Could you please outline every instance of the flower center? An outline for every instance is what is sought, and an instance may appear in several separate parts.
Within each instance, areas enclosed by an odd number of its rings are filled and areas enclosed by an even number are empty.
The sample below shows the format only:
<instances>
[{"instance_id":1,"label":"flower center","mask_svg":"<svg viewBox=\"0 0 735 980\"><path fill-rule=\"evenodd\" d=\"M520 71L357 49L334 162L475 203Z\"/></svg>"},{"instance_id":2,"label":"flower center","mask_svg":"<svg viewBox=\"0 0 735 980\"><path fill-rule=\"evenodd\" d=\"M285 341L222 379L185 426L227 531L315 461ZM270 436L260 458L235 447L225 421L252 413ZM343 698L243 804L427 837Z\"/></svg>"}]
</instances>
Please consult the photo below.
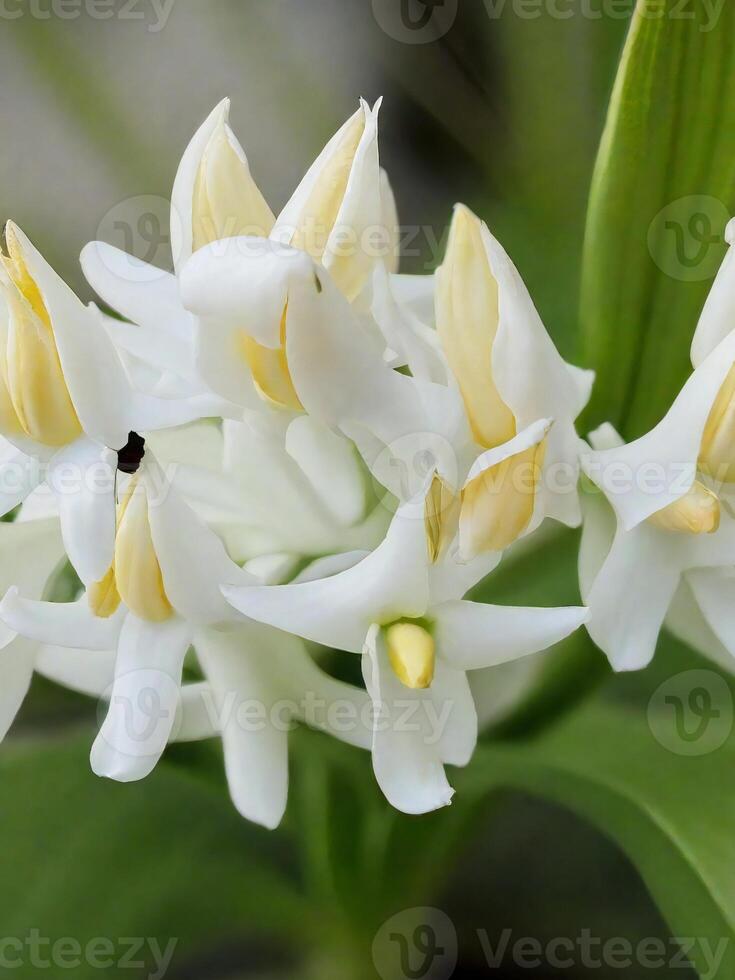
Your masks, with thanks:
<instances>
[{"instance_id":1,"label":"flower center","mask_svg":"<svg viewBox=\"0 0 735 980\"><path fill-rule=\"evenodd\" d=\"M394 672L403 685L411 689L427 689L433 681L435 667L435 646L433 637L425 627L415 622L396 622L386 628L385 635L389 659Z\"/></svg>"}]
</instances>

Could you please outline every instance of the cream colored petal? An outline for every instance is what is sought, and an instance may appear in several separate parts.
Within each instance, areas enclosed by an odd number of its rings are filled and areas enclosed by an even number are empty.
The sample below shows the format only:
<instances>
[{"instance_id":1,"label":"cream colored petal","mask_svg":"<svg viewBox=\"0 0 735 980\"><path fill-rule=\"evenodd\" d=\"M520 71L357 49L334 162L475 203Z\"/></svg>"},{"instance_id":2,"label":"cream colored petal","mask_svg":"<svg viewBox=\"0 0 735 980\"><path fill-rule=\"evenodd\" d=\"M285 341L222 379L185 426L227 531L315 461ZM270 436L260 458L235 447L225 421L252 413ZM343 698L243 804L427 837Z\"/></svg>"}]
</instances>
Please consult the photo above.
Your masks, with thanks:
<instances>
[{"instance_id":1,"label":"cream colored petal","mask_svg":"<svg viewBox=\"0 0 735 980\"><path fill-rule=\"evenodd\" d=\"M463 206L458 206L454 212L445 259L437 274L436 309L437 328L445 354L461 392L474 437L479 444L489 448L502 444L515 435L516 423L512 412L502 400L493 382L492 351L499 323L499 295L497 282L491 271L483 241L480 220Z\"/></svg>"},{"instance_id":2,"label":"cream colored petal","mask_svg":"<svg viewBox=\"0 0 735 980\"><path fill-rule=\"evenodd\" d=\"M700 449L699 464L701 469L716 481L730 483L735 482L735 367L732 367L719 391L711 410L706 424Z\"/></svg>"},{"instance_id":3,"label":"cream colored petal","mask_svg":"<svg viewBox=\"0 0 735 980\"><path fill-rule=\"evenodd\" d=\"M460 498L439 475L435 474L426 496L424 516L428 551L432 563L436 563L445 553L457 533L460 513Z\"/></svg>"},{"instance_id":4,"label":"cream colored petal","mask_svg":"<svg viewBox=\"0 0 735 980\"><path fill-rule=\"evenodd\" d=\"M482 464L483 457L476 463L462 492L459 528L460 553L463 560L468 561L486 552L502 551L515 541L527 528L534 514L537 487L541 476L546 439L550 424L547 420L535 424L508 444L508 450L495 462L492 456Z\"/></svg>"},{"instance_id":5,"label":"cream colored petal","mask_svg":"<svg viewBox=\"0 0 735 980\"><path fill-rule=\"evenodd\" d=\"M165 593L161 571L152 538L148 510L148 498L143 484L135 478L131 481L121 504L115 550L115 577L118 591L123 601L136 616L148 622L163 622L172 616L173 609Z\"/></svg>"},{"instance_id":6,"label":"cream colored petal","mask_svg":"<svg viewBox=\"0 0 735 980\"><path fill-rule=\"evenodd\" d=\"M664 530L690 534L711 534L719 529L721 512L719 500L715 494L697 480L686 494L648 518L650 523Z\"/></svg>"}]
</instances>

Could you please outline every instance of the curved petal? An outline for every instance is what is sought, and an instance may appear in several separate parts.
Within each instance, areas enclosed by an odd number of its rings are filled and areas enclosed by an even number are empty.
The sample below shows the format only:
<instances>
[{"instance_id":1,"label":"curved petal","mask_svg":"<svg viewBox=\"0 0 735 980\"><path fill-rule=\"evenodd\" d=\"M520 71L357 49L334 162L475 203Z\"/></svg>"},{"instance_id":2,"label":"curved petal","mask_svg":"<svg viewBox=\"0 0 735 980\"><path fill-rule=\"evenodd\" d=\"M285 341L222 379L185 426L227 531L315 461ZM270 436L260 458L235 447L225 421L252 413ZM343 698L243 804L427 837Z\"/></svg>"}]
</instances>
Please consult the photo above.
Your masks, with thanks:
<instances>
[{"instance_id":1,"label":"curved petal","mask_svg":"<svg viewBox=\"0 0 735 980\"><path fill-rule=\"evenodd\" d=\"M40 597L49 578L63 557L64 549L57 519L31 521L0 522L0 593L10 590L12 586L32 597ZM0 624L0 649L5 647L17 636L17 631L2 620Z\"/></svg>"},{"instance_id":2,"label":"curved petal","mask_svg":"<svg viewBox=\"0 0 735 980\"><path fill-rule=\"evenodd\" d=\"M127 440L126 416L130 389L120 360L105 330L97 321L92 311L83 304L49 265L21 231L16 229L28 271L39 288L49 315L67 387L80 422L87 435L114 449L122 447Z\"/></svg>"},{"instance_id":3,"label":"curved petal","mask_svg":"<svg viewBox=\"0 0 735 980\"><path fill-rule=\"evenodd\" d=\"M365 470L353 444L307 415L301 415L293 420L287 430L285 440L285 452L297 463L326 509L340 526L349 527L363 519L367 507Z\"/></svg>"},{"instance_id":4,"label":"curved petal","mask_svg":"<svg viewBox=\"0 0 735 980\"><path fill-rule=\"evenodd\" d=\"M95 774L123 782L134 781L145 777L153 770L169 740L179 708L181 676L184 659L192 637L191 625L176 617L163 623L144 622L129 612L124 621L117 647L114 684L110 693L110 706L91 751L91 765Z\"/></svg>"},{"instance_id":5,"label":"curved petal","mask_svg":"<svg viewBox=\"0 0 735 980\"><path fill-rule=\"evenodd\" d=\"M144 482L148 499L148 513L152 537L163 580L166 595L175 609L189 621L199 624L207 624L234 619L232 610L224 600L219 587L225 583L233 584L249 582L253 580L230 559L220 539L194 512L182 499L176 489L169 484L163 472L151 454L147 454L141 476Z\"/></svg>"},{"instance_id":6,"label":"curved petal","mask_svg":"<svg viewBox=\"0 0 735 980\"><path fill-rule=\"evenodd\" d=\"M583 519L583 526L578 558L578 568L581 597L586 601L593 584L612 546L616 531L616 521L614 513L606 498L598 489L594 491L584 491L581 496Z\"/></svg>"},{"instance_id":7,"label":"curved petal","mask_svg":"<svg viewBox=\"0 0 735 980\"><path fill-rule=\"evenodd\" d=\"M356 653L362 650L366 635L372 623L388 622L406 616L420 617L426 610L428 599L427 552L423 522L407 505L398 511L383 542L365 560L330 578L305 583L251 588L225 587L222 591L230 603L246 616L325 645Z\"/></svg>"},{"instance_id":8,"label":"curved petal","mask_svg":"<svg viewBox=\"0 0 735 980\"><path fill-rule=\"evenodd\" d=\"M47 480L57 499L64 545L69 559L84 584L89 585L103 578L111 564L114 550L116 521L115 514L115 487L117 464L117 456L115 452L89 439L83 437L56 453L49 464Z\"/></svg>"},{"instance_id":9,"label":"curved petal","mask_svg":"<svg viewBox=\"0 0 735 980\"><path fill-rule=\"evenodd\" d=\"M588 610L583 607L567 607L539 608L499 606L463 600L453 600L432 608L431 613L438 656L457 670L473 670L497 665L544 650L568 636L588 619Z\"/></svg>"},{"instance_id":10,"label":"curved petal","mask_svg":"<svg viewBox=\"0 0 735 980\"><path fill-rule=\"evenodd\" d=\"M35 667L36 671L56 683L89 696L100 698L108 691L114 678L115 652L111 651L77 649L44 644L38 648Z\"/></svg>"},{"instance_id":11,"label":"curved petal","mask_svg":"<svg viewBox=\"0 0 735 980\"><path fill-rule=\"evenodd\" d=\"M211 686L205 682L197 682L183 686L180 693L180 707L171 737L172 742L190 742L204 740L221 734L212 708L214 699Z\"/></svg>"},{"instance_id":12,"label":"curved petal","mask_svg":"<svg viewBox=\"0 0 735 980\"><path fill-rule=\"evenodd\" d=\"M735 331L713 350L688 379L664 419L651 431L639 439L623 446L582 454L581 460L584 471L607 495L624 528L630 530L648 517L684 496L689 491L695 478L702 437L711 408L735 360Z\"/></svg>"},{"instance_id":13,"label":"curved petal","mask_svg":"<svg viewBox=\"0 0 735 980\"><path fill-rule=\"evenodd\" d=\"M283 683L288 671L289 661L281 648L284 643L298 645L298 641L263 627L251 625L233 632L202 631L197 641L197 651L219 709L227 779L232 801L243 816L270 829L277 827L285 812L288 788L288 758L287 737L292 715ZM284 711L276 711L280 700Z\"/></svg>"},{"instance_id":14,"label":"curved petal","mask_svg":"<svg viewBox=\"0 0 735 980\"><path fill-rule=\"evenodd\" d=\"M203 236L215 240L249 232L267 235L272 227L274 216L251 177L246 155L228 123L230 100L226 97L217 105L197 131L184 153L177 172L172 193L171 222L171 243L175 266L177 271L197 247L195 231L200 224ZM206 215L196 214L197 198L201 176L206 187L206 198L212 213Z\"/></svg>"},{"instance_id":15,"label":"curved petal","mask_svg":"<svg viewBox=\"0 0 735 980\"><path fill-rule=\"evenodd\" d=\"M43 479L42 467L39 460L35 457L27 454L0 436L0 517L4 516L21 503L32 493Z\"/></svg>"},{"instance_id":16,"label":"curved petal","mask_svg":"<svg viewBox=\"0 0 735 980\"><path fill-rule=\"evenodd\" d=\"M400 263L400 224L395 195L388 175L385 169L380 168L380 190L382 210L382 224L385 231L388 245L384 259L384 265L388 274L397 274Z\"/></svg>"},{"instance_id":17,"label":"curved petal","mask_svg":"<svg viewBox=\"0 0 735 980\"><path fill-rule=\"evenodd\" d=\"M686 580L689 584L703 616L713 633L731 655L735 658L735 618L733 612L735 597L735 570L731 567L723 569L693 569L686 574Z\"/></svg>"},{"instance_id":18,"label":"curved petal","mask_svg":"<svg viewBox=\"0 0 735 980\"><path fill-rule=\"evenodd\" d=\"M729 247L711 288L701 314L691 345L691 360L694 367L698 367L727 335L731 333L735 324L735 253L732 247L735 242L735 220L730 220L725 232L725 238Z\"/></svg>"},{"instance_id":19,"label":"curved petal","mask_svg":"<svg viewBox=\"0 0 735 980\"><path fill-rule=\"evenodd\" d=\"M90 285L106 304L131 322L144 329L144 333L162 333L173 340L191 344L193 337L194 317L184 309L180 295L178 281L172 274L149 264L105 242L95 241L87 244L81 252L80 260L84 274Z\"/></svg>"},{"instance_id":20,"label":"curved petal","mask_svg":"<svg viewBox=\"0 0 735 980\"><path fill-rule=\"evenodd\" d=\"M681 536L664 532L644 523L630 533L619 528L612 547L587 596L590 613L587 629L595 643L608 657L615 671L641 670L651 661L665 616L680 582L683 562Z\"/></svg>"},{"instance_id":21,"label":"curved petal","mask_svg":"<svg viewBox=\"0 0 735 980\"><path fill-rule=\"evenodd\" d=\"M683 578L672 602L665 620L666 629L694 650L698 651L719 666L731 673L735 673L735 661L732 655L715 633L705 617L689 585L687 572Z\"/></svg>"},{"instance_id":22,"label":"curved petal","mask_svg":"<svg viewBox=\"0 0 735 980\"><path fill-rule=\"evenodd\" d=\"M402 812L410 814L421 814L449 805L454 792L448 782L440 756L440 728L433 726L433 715L426 711L426 702L434 704L425 692L410 690L402 685L391 668L380 628L373 626L366 642L362 660L362 667L367 689L375 707L372 751L373 768L378 782L389 803Z\"/></svg>"},{"instance_id":23,"label":"curved petal","mask_svg":"<svg viewBox=\"0 0 735 980\"><path fill-rule=\"evenodd\" d=\"M56 603L22 598L14 586L7 591L0 605L0 619L8 627L15 632L44 644L103 651L115 648L126 611L122 606L111 618L103 619L95 616L90 609L85 593L76 603Z\"/></svg>"},{"instance_id":24,"label":"curved petal","mask_svg":"<svg viewBox=\"0 0 735 980\"><path fill-rule=\"evenodd\" d=\"M20 636L4 648L0 654L0 741L4 739L22 705L31 683L36 649L36 643Z\"/></svg>"}]
</instances>

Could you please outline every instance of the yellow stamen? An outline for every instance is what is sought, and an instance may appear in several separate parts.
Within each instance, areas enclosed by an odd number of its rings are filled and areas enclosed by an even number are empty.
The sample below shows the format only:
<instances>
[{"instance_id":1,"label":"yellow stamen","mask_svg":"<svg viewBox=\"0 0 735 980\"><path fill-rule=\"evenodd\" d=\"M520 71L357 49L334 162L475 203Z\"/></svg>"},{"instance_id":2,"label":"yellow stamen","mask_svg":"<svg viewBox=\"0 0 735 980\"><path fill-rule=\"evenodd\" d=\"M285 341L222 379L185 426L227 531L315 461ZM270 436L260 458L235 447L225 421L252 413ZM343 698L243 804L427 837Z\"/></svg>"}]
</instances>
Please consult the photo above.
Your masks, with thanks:
<instances>
[{"instance_id":1,"label":"yellow stamen","mask_svg":"<svg viewBox=\"0 0 735 980\"><path fill-rule=\"evenodd\" d=\"M674 532L692 534L707 534L716 532L720 523L720 502L715 494L698 481L695 482L688 493L678 500L650 516L649 522L662 529Z\"/></svg>"},{"instance_id":2,"label":"yellow stamen","mask_svg":"<svg viewBox=\"0 0 735 980\"><path fill-rule=\"evenodd\" d=\"M433 479L425 501L424 517L427 545L430 559L434 564L442 557L455 535L458 527L460 508L460 498L443 480L437 473Z\"/></svg>"},{"instance_id":3,"label":"yellow stamen","mask_svg":"<svg viewBox=\"0 0 735 980\"><path fill-rule=\"evenodd\" d=\"M0 276L0 285L8 312L7 331L4 350L0 356L0 426L6 435L24 435L44 445L56 447L66 445L78 438L82 430L66 384L49 315L41 293L27 267L18 236L11 222L6 228L7 255L0 255L5 276Z\"/></svg>"},{"instance_id":4,"label":"yellow stamen","mask_svg":"<svg viewBox=\"0 0 735 980\"><path fill-rule=\"evenodd\" d=\"M702 471L718 482L730 483L735 482L735 365L730 370L716 398L709 415L705 428L700 448L699 466Z\"/></svg>"},{"instance_id":5,"label":"yellow stamen","mask_svg":"<svg viewBox=\"0 0 735 980\"><path fill-rule=\"evenodd\" d=\"M435 664L435 644L432 636L424 627L416 623L400 622L387 627L385 634L388 654L391 665L396 675L403 685L411 689L427 689L431 684L434 676Z\"/></svg>"},{"instance_id":6,"label":"yellow stamen","mask_svg":"<svg viewBox=\"0 0 735 980\"><path fill-rule=\"evenodd\" d=\"M533 516L536 492L544 458L546 443L545 439L538 444L507 458L474 478L462 491L460 521L460 545L464 559L470 560L485 552L503 550L515 541L527 527Z\"/></svg>"},{"instance_id":7,"label":"yellow stamen","mask_svg":"<svg viewBox=\"0 0 735 980\"><path fill-rule=\"evenodd\" d=\"M446 358L460 389L474 438L483 447L492 448L506 442L516 434L516 421L510 409L503 401L493 382L492 350L499 324L499 289L487 258L479 219L464 206L455 208L444 262L438 273L436 299L437 329Z\"/></svg>"},{"instance_id":8,"label":"yellow stamen","mask_svg":"<svg viewBox=\"0 0 735 980\"><path fill-rule=\"evenodd\" d=\"M214 241L246 234L267 238L276 220L252 177L247 163L233 146L223 116L212 134L202 156L195 183L192 207L192 242L194 251Z\"/></svg>"}]
</instances>

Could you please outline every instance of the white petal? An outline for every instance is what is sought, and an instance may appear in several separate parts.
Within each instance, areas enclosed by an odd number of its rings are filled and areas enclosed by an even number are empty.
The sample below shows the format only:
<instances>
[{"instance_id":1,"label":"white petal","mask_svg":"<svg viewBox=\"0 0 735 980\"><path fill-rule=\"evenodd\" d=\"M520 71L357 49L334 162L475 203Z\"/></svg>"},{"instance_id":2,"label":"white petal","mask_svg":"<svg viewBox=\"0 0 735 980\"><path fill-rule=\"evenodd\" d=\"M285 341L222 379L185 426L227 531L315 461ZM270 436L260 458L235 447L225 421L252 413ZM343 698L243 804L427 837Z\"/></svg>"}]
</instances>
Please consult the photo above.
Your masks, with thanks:
<instances>
[{"instance_id":1,"label":"white petal","mask_svg":"<svg viewBox=\"0 0 735 980\"><path fill-rule=\"evenodd\" d=\"M399 274L391 276L391 291L398 303L411 311L421 323L431 327L435 326L435 310L434 305L435 283L435 275L420 275Z\"/></svg>"},{"instance_id":2,"label":"white petal","mask_svg":"<svg viewBox=\"0 0 735 980\"><path fill-rule=\"evenodd\" d=\"M128 409L129 387L122 364L106 332L97 321L92 311L86 308L43 258L21 231L16 229L29 273L38 286L48 311L67 387L81 424L87 435L116 450L125 444L129 430L125 418Z\"/></svg>"},{"instance_id":3,"label":"white petal","mask_svg":"<svg viewBox=\"0 0 735 980\"><path fill-rule=\"evenodd\" d=\"M709 569L699 568L687 572L686 579L691 588L697 603L707 623L718 639L731 655L735 657L735 573L732 568L720 569Z\"/></svg>"},{"instance_id":4,"label":"white petal","mask_svg":"<svg viewBox=\"0 0 735 980\"><path fill-rule=\"evenodd\" d=\"M243 330L238 323L209 318L197 320L195 351L196 366L200 376L210 389L235 404L256 409L262 408L262 401L254 385L250 369L241 349Z\"/></svg>"},{"instance_id":5,"label":"white petal","mask_svg":"<svg viewBox=\"0 0 735 980\"><path fill-rule=\"evenodd\" d=\"M439 733L432 723L433 719L424 707L426 699L433 705L433 699L427 699L425 693L407 689L402 685L391 668L380 629L375 626L371 630L365 645L362 662L364 679L376 710L372 752L373 768L378 782L389 803L402 812L419 815L446 806L451 802L453 791L447 780L440 756Z\"/></svg>"},{"instance_id":6,"label":"white petal","mask_svg":"<svg viewBox=\"0 0 735 980\"><path fill-rule=\"evenodd\" d=\"M499 606L461 600L453 600L432 608L430 614L434 623L434 633L438 656L457 669L470 670L498 665L546 649L568 636L587 620L588 610L583 607L538 608Z\"/></svg>"},{"instance_id":7,"label":"white petal","mask_svg":"<svg viewBox=\"0 0 735 980\"><path fill-rule=\"evenodd\" d=\"M702 311L691 345L691 360L694 367L698 367L720 342L732 332L735 324L735 253L732 248L735 237L735 225L732 220L727 226L725 237L729 247L721 266L713 283Z\"/></svg>"},{"instance_id":8,"label":"white petal","mask_svg":"<svg viewBox=\"0 0 735 980\"><path fill-rule=\"evenodd\" d=\"M106 304L128 320L142 328L144 333L161 332L173 340L191 344L193 337L194 317L184 309L180 296L178 282L172 274L140 260L113 246L101 241L95 241L86 245L79 258L87 281Z\"/></svg>"},{"instance_id":9,"label":"white petal","mask_svg":"<svg viewBox=\"0 0 735 980\"><path fill-rule=\"evenodd\" d=\"M0 436L0 516L4 516L29 496L43 478L41 465L38 459L27 454Z\"/></svg>"},{"instance_id":10,"label":"white petal","mask_svg":"<svg viewBox=\"0 0 735 980\"><path fill-rule=\"evenodd\" d=\"M648 433L634 442L601 451L582 454L582 466L588 476L604 490L625 528L629 529L686 494L694 481L703 432L714 401L735 359L735 332L714 350L691 375L662 421Z\"/></svg>"},{"instance_id":11,"label":"white petal","mask_svg":"<svg viewBox=\"0 0 735 980\"><path fill-rule=\"evenodd\" d=\"M397 274L400 263L400 224L396 201L389 177L385 169L380 168L380 190L382 209L382 225L386 232L389 245L384 261L385 270L390 274Z\"/></svg>"},{"instance_id":12,"label":"white petal","mask_svg":"<svg viewBox=\"0 0 735 980\"><path fill-rule=\"evenodd\" d=\"M4 738L13 722L25 698L31 683L36 646L33 642L19 636L0 652L0 741Z\"/></svg>"},{"instance_id":13,"label":"white petal","mask_svg":"<svg viewBox=\"0 0 735 980\"><path fill-rule=\"evenodd\" d=\"M89 585L102 579L108 570L112 561L115 538L115 483L117 456L115 452L89 439L83 437L56 453L49 464L47 478L57 500L64 544L70 561L84 584Z\"/></svg>"},{"instance_id":14,"label":"white petal","mask_svg":"<svg viewBox=\"0 0 735 980\"><path fill-rule=\"evenodd\" d=\"M583 527L578 558L580 592L584 601L586 601L593 584L612 546L616 531L616 521L614 513L606 498L600 491L586 491L581 494L583 518Z\"/></svg>"},{"instance_id":15,"label":"white petal","mask_svg":"<svg viewBox=\"0 0 735 980\"><path fill-rule=\"evenodd\" d=\"M180 742L188 742L199 741L219 735L220 730L214 709L214 698L211 686L206 682L197 682L183 686L180 693L179 711L171 737L171 741Z\"/></svg>"},{"instance_id":16,"label":"white petal","mask_svg":"<svg viewBox=\"0 0 735 980\"><path fill-rule=\"evenodd\" d=\"M287 707L280 713L274 712L274 704L289 697L281 685L288 672L288 658L282 656L277 633L262 628L250 626L227 634L204 629L197 639L197 652L218 704L228 785L233 802L243 816L270 829L277 827L285 811L288 787L287 734L291 715Z\"/></svg>"},{"instance_id":17,"label":"white petal","mask_svg":"<svg viewBox=\"0 0 735 980\"><path fill-rule=\"evenodd\" d=\"M18 633L45 644L104 651L115 648L125 611L122 605L114 615L106 619L99 618L92 613L85 594L75 603L56 603L21 598L17 588L9 588L0 604L0 619L8 627Z\"/></svg>"},{"instance_id":18,"label":"white petal","mask_svg":"<svg viewBox=\"0 0 735 980\"><path fill-rule=\"evenodd\" d=\"M91 764L95 774L124 782L142 779L152 771L166 746L176 719L180 697L180 684L184 658L191 641L191 626L177 617L162 623L147 623L128 613L125 619L118 643L114 684L110 694L110 707L92 749Z\"/></svg>"},{"instance_id":19,"label":"white petal","mask_svg":"<svg viewBox=\"0 0 735 980\"><path fill-rule=\"evenodd\" d=\"M398 511L383 542L367 558L345 571L326 579L299 584L250 588L223 588L223 592L230 603L247 616L320 643L353 652L361 652L370 625L375 622L387 622L405 616L421 616L426 610L428 601L427 550L423 523L407 505Z\"/></svg>"},{"instance_id":20,"label":"white petal","mask_svg":"<svg viewBox=\"0 0 735 980\"><path fill-rule=\"evenodd\" d=\"M581 520L576 492L577 456L578 438L573 423L580 410L582 388L577 382L570 384L569 369L554 345L514 264L500 244L483 223L482 235L490 267L498 285L499 321L492 356L493 377L499 393L515 417L518 429L523 429L539 418L554 418L555 424L548 437L544 468L546 472L565 468L564 487L556 491L544 483L541 488L544 499L544 513L571 526L577 526Z\"/></svg>"},{"instance_id":21,"label":"white petal","mask_svg":"<svg viewBox=\"0 0 735 980\"><path fill-rule=\"evenodd\" d=\"M285 450L291 458L295 460L327 510L340 525L348 527L362 519L367 507L365 470L352 443L307 415L302 415L292 421L286 433Z\"/></svg>"},{"instance_id":22,"label":"white petal","mask_svg":"<svg viewBox=\"0 0 735 980\"><path fill-rule=\"evenodd\" d=\"M735 669L735 660L719 639L707 621L693 593L688 581L688 572L682 580L669 609L665 623L666 629L694 650L698 651L724 669L732 673Z\"/></svg>"},{"instance_id":23,"label":"white petal","mask_svg":"<svg viewBox=\"0 0 735 980\"><path fill-rule=\"evenodd\" d=\"M224 600L219 588L221 584L247 582L252 579L230 559L220 539L194 512L183 500L175 488L170 485L150 452L146 457L142 474L146 489L151 533L163 580L166 595L175 609L193 623L208 624L233 618L232 611Z\"/></svg>"},{"instance_id":24,"label":"white petal","mask_svg":"<svg viewBox=\"0 0 735 980\"><path fill-rule=\"evenodd\" d=\"M685 563L681 535L663 532L645 523L632 531L618 530L612 548L587 596L590 617L587 628L594 641L608 657L617 671L637 670L647 666L654 654L659 632L680 580L682 567Z\"/></svg>"},{"instance_id":25,"label":"white petal","mask_svg":"<svg viewBox=\"0 0 735 980\"><path fill-rule=\"evenodd\" d=\"M459 560L451 549L442 560L431 566L429 573L430 579L431 605L436 605L450 600L461 599L466 593L494 570L502 560L503 554L499 552L488 552L477 557L468 562Z\"/></svg>"},{"instance_id":26,"label":"white petal","mask_svg":"<svg viewBox=\"0 0 735 980\"><path fill-rule=\"evenodd\" d=\"M40 646L36 658L36 671L56 683L89 696L100 698L109 689L114 677L115 655L114 651L76 649L45 644Z\"/></svg>"}]
</instances>

